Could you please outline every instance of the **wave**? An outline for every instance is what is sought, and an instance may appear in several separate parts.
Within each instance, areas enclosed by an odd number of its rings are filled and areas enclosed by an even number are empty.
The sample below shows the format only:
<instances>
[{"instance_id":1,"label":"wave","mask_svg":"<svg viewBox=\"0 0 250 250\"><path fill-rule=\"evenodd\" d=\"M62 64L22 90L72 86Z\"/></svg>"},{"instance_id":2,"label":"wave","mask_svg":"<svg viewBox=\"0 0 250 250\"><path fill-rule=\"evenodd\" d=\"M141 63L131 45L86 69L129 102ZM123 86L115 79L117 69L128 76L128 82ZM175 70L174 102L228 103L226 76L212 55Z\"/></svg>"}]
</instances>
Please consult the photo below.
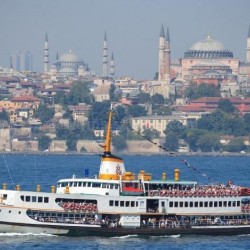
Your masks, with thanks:
<instances>
[{"instance_id":1,"label":"wave","mask_svg":"<svg viewBox=\"0 0 250 250\"><path fill-rule=\"evenodd\" d=\"M242 237L250 236L250 234L241 234L237 236Z\"/></svg>"},{"instance_id":2,"label":"wave","mask_svg":"<svg viewBox=\"0 0 250 250\"><path fill-rule=\"evenodd\" d=\"M34 233L0 233L0 237L9 237L24 236L41 236L45 237L43 236L50 237L56 237L56 235L49 234L43 233L36 234Z\"/></svg>"}]
</instances>

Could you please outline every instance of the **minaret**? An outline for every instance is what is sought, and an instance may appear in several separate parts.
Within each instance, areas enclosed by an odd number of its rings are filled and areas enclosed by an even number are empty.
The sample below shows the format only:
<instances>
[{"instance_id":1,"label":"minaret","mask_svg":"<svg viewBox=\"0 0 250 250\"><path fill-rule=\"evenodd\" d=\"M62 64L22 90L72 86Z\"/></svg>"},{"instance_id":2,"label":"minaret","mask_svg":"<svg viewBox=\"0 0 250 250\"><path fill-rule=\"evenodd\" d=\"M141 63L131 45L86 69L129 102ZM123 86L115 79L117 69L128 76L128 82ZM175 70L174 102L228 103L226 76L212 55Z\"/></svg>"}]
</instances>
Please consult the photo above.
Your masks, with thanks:
<instances>
[{"instance_id":1,"label":"minaret","mask_svg":"<svg viewBox=\"0 0 250 250\"><path fill-rule=\"evenodd\" d=\"M46 32L45 42L44 49L44 73L47 73L49 70L49 52L48 37Z\"/></svg>"},{"instance_id":2,"label":"minaret","mask_svg":"<svg viewBox=\"0 0 250 250\"><path fill-rule=\"evenodd\" d=\"M165 34L163 25L162 25L160 33L159 42L159 64L158 77L158 81L164 80L164 78L163 76L165 72Z\"/></svg>"},{"instance_id":3,"label":"minaret","mask_svg":"<svg viewBox=\"0 0 250 250\"><path fill-rule=\"evenodd\" d=\"M249 27L247 41L246 56L246 60L249 64L250 62L250 24Z\"/></svg>"},{"instance_id":4,"label":"minaret","mask_svg":"<svg viewBox=\"0 0 250 250\"><path fill-rule=\"evenodd\" d=\"M107 49L108 51L107 44L107 38L106 33L105 31L103 46L103 71L102 75L103 77L107 77L107 70L108 60L108 56Z\"/></svg>"},{"instance_id":5,"label":"minaret","mask_svg":"<svg viewBox=\"0 0 250 250\"><path fill-rule=\"evenodd\" d=\"M110 74L112 78L114 78L115 72L114 58L114 54L112 53L110 65Z\"/></svg>"},{"instance_id":6,"label":"minaret","mask_svg":"<svg viewBox=\"0 0 250 250\"><path fill-rule=\"evenodd\" d=\"M170 43L169 28L167 28L166 36L165 51L165 79L169 79L170 77L170 50L171 52L170 47Z\"/></svg>"}]
</instances>

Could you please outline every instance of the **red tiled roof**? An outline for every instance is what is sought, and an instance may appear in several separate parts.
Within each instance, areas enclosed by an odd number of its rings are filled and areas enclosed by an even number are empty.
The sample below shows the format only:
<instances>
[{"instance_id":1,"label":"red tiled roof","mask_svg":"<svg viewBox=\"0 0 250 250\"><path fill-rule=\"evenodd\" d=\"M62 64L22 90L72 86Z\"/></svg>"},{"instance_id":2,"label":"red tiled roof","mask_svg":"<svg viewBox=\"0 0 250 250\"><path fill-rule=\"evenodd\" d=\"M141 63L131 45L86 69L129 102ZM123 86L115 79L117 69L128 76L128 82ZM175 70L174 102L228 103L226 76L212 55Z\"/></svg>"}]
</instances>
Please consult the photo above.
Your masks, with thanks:
<instances>
[{"instance_id":1,"label":"red tiled roof","mask_svg":"<svg viewBox=\"0 0 250 250\"><path fill-rule=\"evenodd\" d=\"M42 100L34 96L28 95L25 96L17 96L12 98L11 101L14 102L35 102L40 101Z\"/></svg>"}]
</instances>

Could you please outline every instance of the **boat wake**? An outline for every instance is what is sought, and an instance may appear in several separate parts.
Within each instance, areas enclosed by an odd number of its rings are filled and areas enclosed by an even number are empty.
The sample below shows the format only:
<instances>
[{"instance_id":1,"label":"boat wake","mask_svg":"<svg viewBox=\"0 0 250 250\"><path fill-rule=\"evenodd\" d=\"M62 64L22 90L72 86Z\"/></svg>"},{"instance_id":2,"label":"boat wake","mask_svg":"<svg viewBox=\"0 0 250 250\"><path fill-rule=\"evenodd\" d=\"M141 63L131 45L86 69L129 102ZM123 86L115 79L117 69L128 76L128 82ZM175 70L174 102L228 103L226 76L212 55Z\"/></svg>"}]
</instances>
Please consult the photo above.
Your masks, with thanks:
<instances>
[{"instance_id":1,"label":"boat wake","mask_svg":"<svg viewBox=\"0 0 250 250\"><path fill-rule=\"evenodd\" d=\"M154 236L150 236L150 238L179 238L182 236L179 234L177 235L166 235Z\"/></svg>"},{"instance_id":2,"label":"boat wake","mask_svg":"<svg viewBox=\"0 0 250 250\"><path fill-rule=\"evenodd\" d=\"M0 237L10 237L25 236L40 236L45 237L43 236L50 237L58 237L55 235L43 233L38 234L32 233L0 233Z\"/></svg>"},{"instance_id":3,"label":"boat wake","mask_svg":"<svg viewBox=\"0 0 250 250\"><path fill-rule=\"evenodd\" d=\"M237 236L241 237L249 237L250 235L250 234L242 234Z\"/></svg>"},{"instance_id":4,"label":"boat wake","mask_svg":"<svg viewBox=\"0 0 250 250\"><path fill-rule=\"evenodd\" d=\"M114 238L121 239L132 238L136 238L139 236L136 234L130 234L132 235L119 236L111 237Z\"/></svg>"}]
</instances>

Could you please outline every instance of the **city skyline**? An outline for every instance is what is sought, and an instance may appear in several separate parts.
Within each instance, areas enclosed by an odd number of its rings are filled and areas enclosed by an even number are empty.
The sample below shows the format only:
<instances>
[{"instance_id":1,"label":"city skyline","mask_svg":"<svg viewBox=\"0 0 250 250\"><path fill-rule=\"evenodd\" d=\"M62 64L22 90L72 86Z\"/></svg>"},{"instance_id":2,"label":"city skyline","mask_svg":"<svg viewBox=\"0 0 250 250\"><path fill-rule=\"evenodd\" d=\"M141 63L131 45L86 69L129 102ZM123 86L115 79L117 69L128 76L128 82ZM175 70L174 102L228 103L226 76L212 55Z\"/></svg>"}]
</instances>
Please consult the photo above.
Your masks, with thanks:
<instances>
[{"instance_id":1,"label":"city skyline","mask_svg":"<svg viewBox=\"0 0 250 250\"><path fill-rule=\"evenodd\" d=\"M169 28L171 43L171 60L178 59L196 42L205 38L208 34L213 38L223 43L227 49L233 52L234 56L242 60L246 60L246 41L250 20L249 15L250 1L244 0L237 1L231 0L210 1L206 0L202 1L196 0L186 1L182 0L172 1L156 0L118 1L110 0L105 1L95 0L75 1L58 0L50 1L46 0L38 1L27 0L23 1L13 0L0 0L0 66L9 67L9 56L16 50L29 50L33 55L33 67L35 71L43 72L43 54L45 33L48 33L49 45L50 65L56 61L56 54L62 55L70 49L82 58L97 75L102 75L102 50L104 33L107 32L108 59L110 63L112 53L114 52L116 72L116 76L128 76L138 79L152 79L158 70L158 43L161 25L163 24L165 29Z\"/></svg>"}]
</instances>

